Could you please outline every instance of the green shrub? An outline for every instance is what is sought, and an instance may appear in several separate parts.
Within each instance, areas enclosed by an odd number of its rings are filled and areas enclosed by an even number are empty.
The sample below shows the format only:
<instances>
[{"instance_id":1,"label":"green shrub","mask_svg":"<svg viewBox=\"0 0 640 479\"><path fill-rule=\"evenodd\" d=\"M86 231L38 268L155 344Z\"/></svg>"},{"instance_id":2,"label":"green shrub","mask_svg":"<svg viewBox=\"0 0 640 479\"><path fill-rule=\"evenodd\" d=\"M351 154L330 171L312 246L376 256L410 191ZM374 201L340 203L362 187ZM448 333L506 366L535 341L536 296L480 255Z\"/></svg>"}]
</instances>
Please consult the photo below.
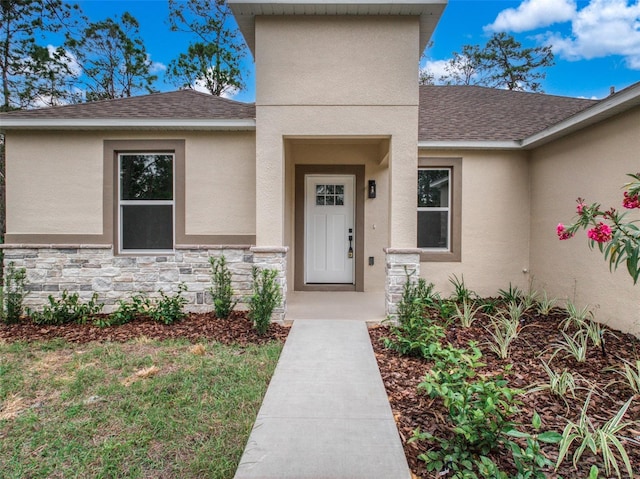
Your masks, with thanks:
<instances>
[{"instance_id":1,"label":"green shrub","mask_svg":"<svg viewBox=\"0 0 640 479\"><path fill-rule=\"evenodd\" d=\"M233 298L232 275L227 266L225 256L223 255L218 258L210 257L209 259L212 269L212 286L209 290L212 297L216 316L219 318L227 319L237 303Z\"/></svg>"},{"instance_id":2,"label":"green shrub","mask_svg":"<svg viewBox=\"0 0 640 479\"><path fill-rule=\"evenodd\" d=\"M383 343L387 348L395 350L404 355L422 356L429 359L437 346L435 345L444 335L444 328L433 321L426 313L425 309L436 305L439 299L437 294L433 292L434 284L427 285L424 279L420 278L415 282L411 281L411 275L406 273L407 277L400 302L398 303L397 324L390 323L391 338L382 338Z\"/></svg>"},{"instance_id":3,"label":"green shrub","mask_svg":"<svg viewBox=\"0 0 640 479\"><path fill-rule=\"evenodd\" d=\"M453 285L454 289L454 293L451 295L451 299L455 301L455 302L470 301L478 297L478 295L473 291L465 286L463 274L459 280L455 274L449 278L449 282Z\"/></svg>"},{"instance_id":4,"label":"green shrub","mask_svg":"<svg viewBox=\"0 0 640 479\"><path fill-rule=\"evenodd\" d=\"M272 314L274 310L282 301L282 294L277 279L278 274L277 270L271 269L260 269L254 266L252 270L253 288L253 295L248 299L249 309L249 318L254 324L255 329L259 335L264 335L268 330Z\"/></svg>"},{"instance_id":5,"label":"green shrub","mask_svg":"<svg viewBox=\"0 0 640 479\"><path fill-rule=\"evenodd\" d=\"M33 321L37 324L54 325L60 325L72 323L84 324L90 318L100 313L104 305L97 302L98 298L97 293L93 293L92 297L88 302L84 303L80 300L78 293L69 294L65 289L59 300L50 295L48 297L49 304L44 306L43 311L39 312L33 312L31 316Z\"/></svg>"},{"instance_id":6,"label":"green shrub","mask_svg":"<svg viewBox=\"0 0 640 479\"><path fill-rule=\"evenodd\" d=\"M148 299L136 294L130 301L122 300L118 300L118 308L105 318L97 318L94 322L95 326L103 327L116 326L125 324L134 321L139 315L146 314L150 304Z\"/></svg>"},{"instance_id":7,"label":"green shrub","mask_svg":"<svg viewBox=\"0 0 640 479\"><path fill-rule=\"evenodd\" d=\"M146 314L151 317L154 321L163 323L169 325L183 319L186 315L183 308L187 301L181 294L188 289L185 284L181 282L177 293L172 296L166 295L163 291L159 291L161 297L152 302L144 303L146 308Z\"/></svg>"},{"instance_id":8,"label":"green shrub","mask_svg":"<svg viewBox=\"0 0 640 479\"><path fill-rule=\"evenodd\" d=\"M438 348L435 354L437 358L434 365L418 388L434 398L439 398L448 412L447 422L451 433L445 437L438 437L426 432L415 431L411 441L426 440L437 444L437 448L419 456L425 463L428 471L441 471L446 468L453 472L455 477L489 477L507 479L507 474L499 470L495 463L488 458L489 454L506 441L505 434L516 427L510 418L517 410L517 397L522 391L510 388L503 376L497 376L490 379L476 377L475 369L482 365L479 361L482 355L474 343L470 343L470 351L456 348L450 345Z\"/></svg>"},{"instance_id":9,"label":"green shrub","mask_svg":"<svg viewBox=\"0 0 640 479\"><path fill-rule=\"evenodd\" d=\"M3 321L7 324L14 324L18 322L23 313L23 302L28 293L26 289L26 270L23 268L16 269L12 261L7 268L4 288L0 288L0 309Z\"/></svg>"}]
</instances>

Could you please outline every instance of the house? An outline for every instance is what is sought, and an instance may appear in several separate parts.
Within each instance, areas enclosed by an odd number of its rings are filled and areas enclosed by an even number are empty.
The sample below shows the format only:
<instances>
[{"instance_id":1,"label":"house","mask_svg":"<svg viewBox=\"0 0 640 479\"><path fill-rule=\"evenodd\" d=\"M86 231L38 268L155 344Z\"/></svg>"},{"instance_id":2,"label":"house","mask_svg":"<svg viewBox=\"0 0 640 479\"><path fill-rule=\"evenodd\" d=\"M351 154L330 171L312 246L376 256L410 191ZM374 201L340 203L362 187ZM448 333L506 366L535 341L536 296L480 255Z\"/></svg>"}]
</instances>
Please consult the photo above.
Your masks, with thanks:
<instances>
[{"instance_id":1,"label":"house","mask_svg":"<svg viewBox=\"0 0 640 479\"><path fill-rule=\"evenodd\" d=\"M285 317L287 291L327 291L386 292L387 311L393 314L408 268L447 293L451 275L464 276L467 285L483 295L493 295L510 284L547 290L549 295L598 306L597 318L619 329L640 333L640 293L622 270L610 275L606 262L584 245L556 240L555 224L570 219L577 196L616 206L626 173L638 171L640 144L640 83L600 101L472 87L418 85L418 62L447 1L351 1L338 3L231 0L230 5L256 62L256 104L251 106L186 90L138 97L1 114L0 127L6 136L7 210L5 261L27 269L33 304L42 303L47 295L67 289L89 296L95 291L108 306L138 291L173 290L184 281L190 308L208 308L209 256L224 253L233 271L235 289L247 294L252 265L276 268L286 297L275 318Z\"/></svg>"}]
</instances>

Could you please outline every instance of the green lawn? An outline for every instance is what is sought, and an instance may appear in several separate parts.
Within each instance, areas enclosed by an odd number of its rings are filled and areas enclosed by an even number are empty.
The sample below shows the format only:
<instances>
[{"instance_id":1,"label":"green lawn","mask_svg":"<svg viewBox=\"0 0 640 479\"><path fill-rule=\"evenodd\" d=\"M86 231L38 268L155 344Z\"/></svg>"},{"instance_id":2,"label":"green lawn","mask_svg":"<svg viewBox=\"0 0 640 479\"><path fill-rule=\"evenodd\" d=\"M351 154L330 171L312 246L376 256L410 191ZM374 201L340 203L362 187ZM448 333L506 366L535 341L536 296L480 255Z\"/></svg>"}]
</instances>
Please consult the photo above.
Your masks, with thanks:
<instances>
[{"instance_id":1,"label":"green lawn","mask_svg":"<svg viewBox=\"0 0 640 479\"><path fill-rule=\"evenodd\" d=\"M72 345L62 342L0 344L0 478L72 478L79 477L122 478L232 478L235 471L282 347L280 343L247 347L225 346L211 342L196 346L180 341L157 342L139 340L126 343L94 343L86 345Z\"/></svg>"}]
</instances>

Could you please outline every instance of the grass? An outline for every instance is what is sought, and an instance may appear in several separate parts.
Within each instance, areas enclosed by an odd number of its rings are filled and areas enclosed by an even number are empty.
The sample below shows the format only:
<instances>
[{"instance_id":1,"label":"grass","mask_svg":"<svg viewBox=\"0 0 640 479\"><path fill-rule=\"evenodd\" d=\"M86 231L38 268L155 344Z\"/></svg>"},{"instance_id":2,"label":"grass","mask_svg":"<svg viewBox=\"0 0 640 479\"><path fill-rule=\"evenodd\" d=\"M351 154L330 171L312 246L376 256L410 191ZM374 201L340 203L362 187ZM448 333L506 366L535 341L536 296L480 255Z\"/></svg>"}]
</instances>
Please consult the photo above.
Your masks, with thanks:
<instances>
[{"instance_id":1,"label":"grass","mask_svg":"<svg viewBox=\"0 0 640 479\"><path fill-rule=\"evenodd\" d=\"M70 345L60 341L0 344L0 458L0 478L84 477L129 478L191 477L228 478L233 476L283 345L274 342L263 346L226 346L207 341L195 346L183 341L154 342L142 339L123 344L109 343L94 343L87 345Z\"/></svg>"}]
</instances>

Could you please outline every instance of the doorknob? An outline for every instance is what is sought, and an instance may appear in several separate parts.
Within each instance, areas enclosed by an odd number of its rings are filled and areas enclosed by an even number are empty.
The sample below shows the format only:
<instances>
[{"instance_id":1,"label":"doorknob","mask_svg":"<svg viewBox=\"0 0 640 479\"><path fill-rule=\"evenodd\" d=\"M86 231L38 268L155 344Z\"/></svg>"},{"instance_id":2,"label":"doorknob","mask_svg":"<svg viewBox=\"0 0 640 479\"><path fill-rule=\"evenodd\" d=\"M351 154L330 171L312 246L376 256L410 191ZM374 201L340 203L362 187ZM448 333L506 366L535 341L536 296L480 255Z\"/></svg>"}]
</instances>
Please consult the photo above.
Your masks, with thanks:
<instances>
[{"instance_id":1,"label":"doorknob","mask_svg":"<svg viewBox=\"0 0 640 479\"><path fill-rule=\"evenodd\" d=\"M352 247L353 235L349 235L348 237L349 241L348 258L353 258L353 249ZM351 228L350 231L351 233Z\"/></svg>"}]
</instances>

